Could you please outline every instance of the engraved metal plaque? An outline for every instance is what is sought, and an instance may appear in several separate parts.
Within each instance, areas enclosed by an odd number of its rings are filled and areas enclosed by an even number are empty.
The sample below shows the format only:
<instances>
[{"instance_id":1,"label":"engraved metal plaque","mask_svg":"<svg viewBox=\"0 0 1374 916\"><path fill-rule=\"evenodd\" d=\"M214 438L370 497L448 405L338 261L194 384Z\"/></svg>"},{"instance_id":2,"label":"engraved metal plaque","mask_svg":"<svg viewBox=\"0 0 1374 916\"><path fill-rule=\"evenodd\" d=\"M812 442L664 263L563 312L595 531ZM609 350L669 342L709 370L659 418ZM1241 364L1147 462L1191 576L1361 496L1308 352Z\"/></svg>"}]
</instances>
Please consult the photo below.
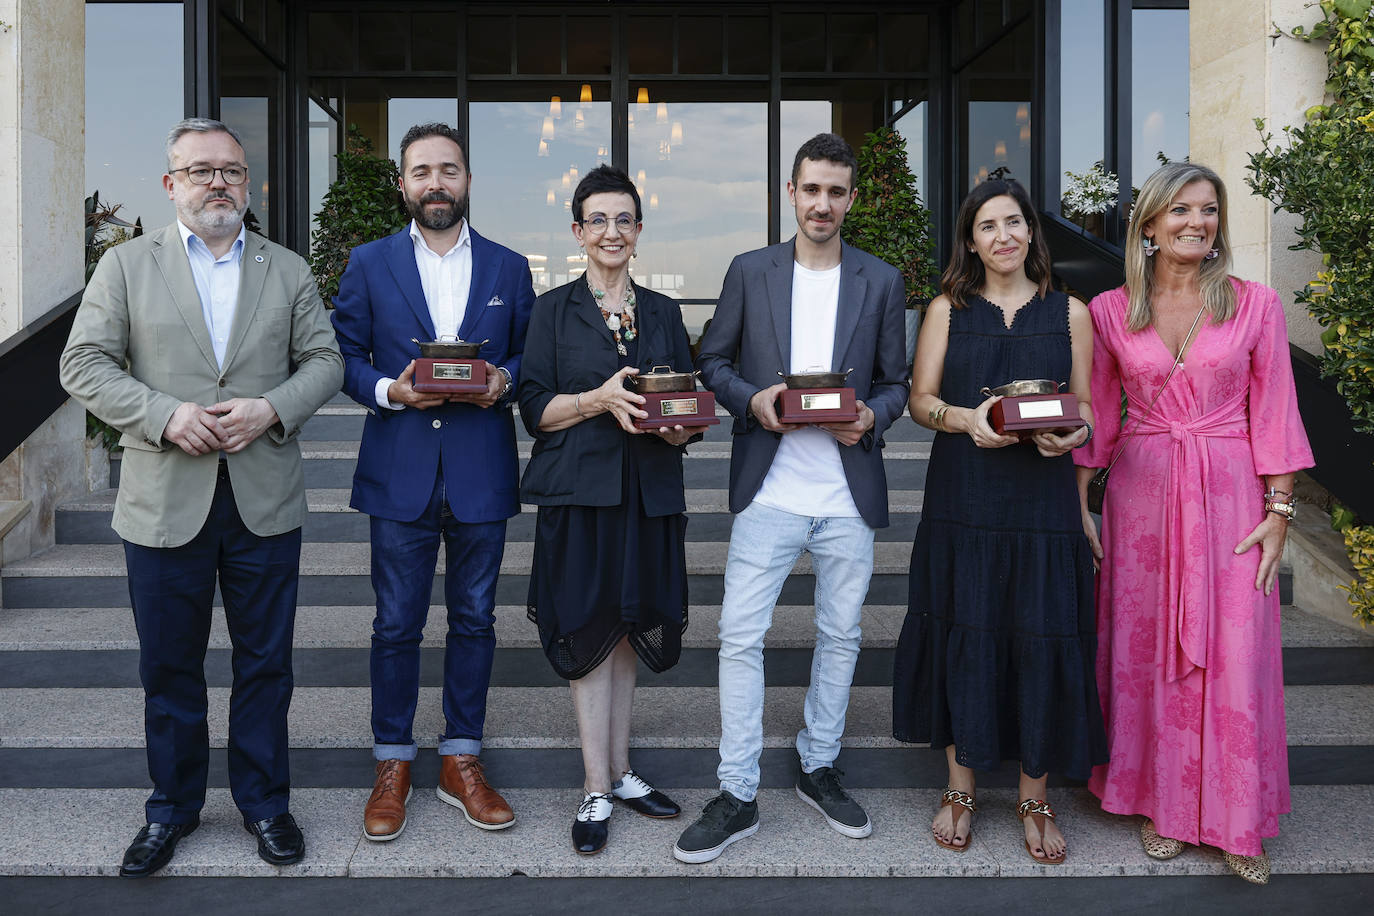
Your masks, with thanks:
<instances>
[{"instance_id":1,"label":"engraved metal plaque","mask_svg":"<svg viewBox=\"0 0 1374 916\"><path fill-rule=\"evenodd\" d=\"M436 362L433 366L433 376L435 380L472 380L472 365L468 363L446 363Z\"/></svg>"},{"instance_id":2,"label":"engraved metal plaque","mask_svg":"<svg viewBox=\"0 0 1374 916\"><path fill-rule=\"evenodd\" d=\"M1052 400L1040 401L1023 400L1018 405L1020 417L1024 419L1059 418L1065 416L1062 402L1057 398Z\"/></svg>"},{"instance_id":3,"label":"engraved metal plaque","mask_svg":"<svg viewBox=\"0 0 1374 916\"><path fill-rule=\"evenodd\" d=\"M840 393L835 392L809 394L805 393L801 395L801 410L833 410L841 408L842 404Z\"/></svg>"},{"instance_id":4,"label":"engraved metal plaque","mask_svg":"<svg viewBox=\"0 0 1374 916\"><path fill-rule=\"evenodd\" d=\"M698 401L697 397L666 400L660 402L660 414L665 417L674 416L690 416L698 413Z\"/></svg>"}]
</instances>

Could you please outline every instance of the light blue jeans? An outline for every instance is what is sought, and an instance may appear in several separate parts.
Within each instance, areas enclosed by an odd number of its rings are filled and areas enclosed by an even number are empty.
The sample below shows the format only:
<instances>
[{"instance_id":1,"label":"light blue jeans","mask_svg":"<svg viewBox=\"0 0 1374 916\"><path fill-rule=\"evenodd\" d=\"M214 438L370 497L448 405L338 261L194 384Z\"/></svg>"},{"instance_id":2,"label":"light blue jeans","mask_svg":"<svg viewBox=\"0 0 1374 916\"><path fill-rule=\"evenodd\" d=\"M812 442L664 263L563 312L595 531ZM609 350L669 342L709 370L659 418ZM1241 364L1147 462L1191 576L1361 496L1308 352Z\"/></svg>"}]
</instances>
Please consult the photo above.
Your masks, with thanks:
<instances>
[{"instance_id":1,"label":"light blue jeans","mask_svg":"<svg viewBox=\"0 0 1374 916\"><path fill-rule=\"evenodd\" d=\"M719 627L719 696L722 726L718 775L722 789L745 801L753 800L760 784L764 697L763 645L783 583L803 552L811 552L815 576L816 639L809 686L804 705L804 726L795 741L803 768L808 770L831 765L839 754L853 673L859 652L861 612L872 574L874 531L860 518L811 518L752 503L733 522L725 574L724 596Z\"/></svg>"}]
</instances>

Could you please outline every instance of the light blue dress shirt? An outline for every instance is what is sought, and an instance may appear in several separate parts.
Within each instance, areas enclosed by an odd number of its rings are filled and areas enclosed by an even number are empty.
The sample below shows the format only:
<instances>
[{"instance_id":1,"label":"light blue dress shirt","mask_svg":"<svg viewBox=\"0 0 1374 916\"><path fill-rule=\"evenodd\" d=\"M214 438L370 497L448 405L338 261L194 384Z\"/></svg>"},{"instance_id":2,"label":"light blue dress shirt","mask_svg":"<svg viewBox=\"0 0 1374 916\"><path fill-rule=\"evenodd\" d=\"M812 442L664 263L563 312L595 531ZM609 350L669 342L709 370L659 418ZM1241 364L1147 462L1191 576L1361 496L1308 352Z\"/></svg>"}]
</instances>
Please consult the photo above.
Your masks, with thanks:
<instances>
[{"instance_id":1,"label":"light blue dress shirt","mask_svg":"<svg viewBox=\"0 0 1374 916\"><path fill-rule=\"evenodd\" d=\"M178 219L177 225L185 246L217 363L222 368L238 299L241 271L241 263L247 231L241 227L239 234L228 252L217 260L204 242Z\"/></svg>"}]
</instances>

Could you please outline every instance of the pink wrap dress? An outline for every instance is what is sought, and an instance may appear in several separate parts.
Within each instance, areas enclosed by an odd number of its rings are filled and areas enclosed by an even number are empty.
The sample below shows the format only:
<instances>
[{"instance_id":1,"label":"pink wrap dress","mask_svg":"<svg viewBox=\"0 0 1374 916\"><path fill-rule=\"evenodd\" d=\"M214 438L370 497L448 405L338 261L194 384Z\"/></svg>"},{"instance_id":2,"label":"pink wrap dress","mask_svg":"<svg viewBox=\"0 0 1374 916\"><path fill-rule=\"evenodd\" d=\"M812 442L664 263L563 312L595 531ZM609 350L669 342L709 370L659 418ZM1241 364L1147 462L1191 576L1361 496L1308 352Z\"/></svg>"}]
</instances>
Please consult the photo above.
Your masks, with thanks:
<instances>
[{"instance_id":1,"label":"pink wrap dress","mask_svg":"<svg viewBox=\"0 0 1374 916\"><path fill-rule=\"evenodd\" d=\"M1278 834L1278 815L1290 811L1278 589L1268 596L1253 586L1261 554L1258 546L1237 557L1232 550L1264 518L1264 476L1311 468L1313 458L1297 407L1284 315L1277 293L1264 285L1233 279L1239 298L1235 317L1218 326L1205 316L1183 361L1144 420L1140 420L1173 364L1173 355L1153 328L1134 333L1126 331L1127 294L1124 288L1100 294L1090 304L1095 334L1092 395L1098 425L1092 443L1074 454L1079 466L1105 467L1121 447L1104 502L1101 537L1105 558L1097 582L1098 684L1107 730L1110 762L1094 769L1089 786L1107 812L1150 816L1162 836L1215 846L1237 855L1259 855L1263 838ZM1123 386L1129 402L1125 429L1117 407Z\"/></svg>"}]
</instances>

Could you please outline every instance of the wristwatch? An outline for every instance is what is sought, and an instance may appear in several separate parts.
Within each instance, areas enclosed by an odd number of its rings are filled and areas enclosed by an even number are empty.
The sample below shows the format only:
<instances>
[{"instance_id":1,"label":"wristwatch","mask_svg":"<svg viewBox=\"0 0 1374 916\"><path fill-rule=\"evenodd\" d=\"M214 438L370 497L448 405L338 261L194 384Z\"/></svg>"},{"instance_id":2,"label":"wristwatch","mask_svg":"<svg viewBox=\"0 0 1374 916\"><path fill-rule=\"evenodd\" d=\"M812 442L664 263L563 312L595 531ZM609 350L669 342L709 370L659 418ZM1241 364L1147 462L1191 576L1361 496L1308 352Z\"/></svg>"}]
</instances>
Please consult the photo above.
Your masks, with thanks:
<instances>
[{"instance_id":1,"label":"wristwatch","mask_svg":"<svg viewBox=\"0 0 1374 916\"><path fill-rule=\"evenodd\" d=\"M510 394L513 388L513 380L510 372L504 366L498 366L497 371L501 373L505 380L504 384L498 396L500 398L505 398Z\"/></svg>"}]
</instances>

